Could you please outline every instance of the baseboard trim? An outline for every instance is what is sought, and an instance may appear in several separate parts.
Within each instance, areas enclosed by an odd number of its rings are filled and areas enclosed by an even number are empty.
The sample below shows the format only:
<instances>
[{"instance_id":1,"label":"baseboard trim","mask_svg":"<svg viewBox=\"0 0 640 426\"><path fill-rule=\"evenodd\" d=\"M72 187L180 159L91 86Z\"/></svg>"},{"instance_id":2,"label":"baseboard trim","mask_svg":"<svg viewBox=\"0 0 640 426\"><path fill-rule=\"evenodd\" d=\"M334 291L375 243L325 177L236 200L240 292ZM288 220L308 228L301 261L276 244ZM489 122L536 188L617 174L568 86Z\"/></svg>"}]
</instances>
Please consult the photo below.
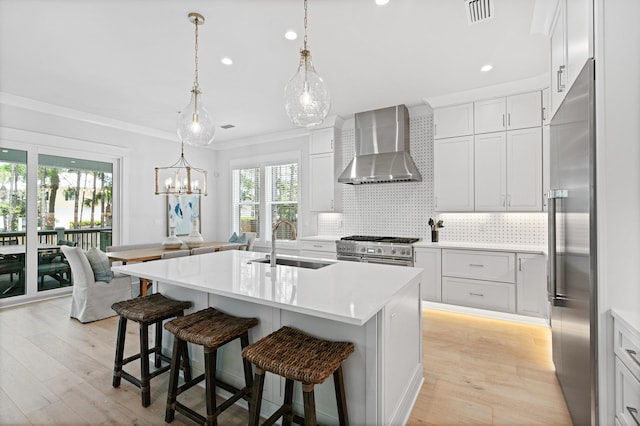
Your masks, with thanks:
<instances>
[{"instance_id":1,"label":"baseboard trim","mask_svg":"<svg viewBox=\"0 0 640 426\"><path fill-rule=\"evenodd\" d=\"M513 322L530 325L549 327L548 321L544 318L532 317L509 313L494 311L468 307L428 301L422 300L422 307L424 308L438 310L448 312L464 314L487 318L491 319L508 321Z\"/></svg>"}]
</instances>

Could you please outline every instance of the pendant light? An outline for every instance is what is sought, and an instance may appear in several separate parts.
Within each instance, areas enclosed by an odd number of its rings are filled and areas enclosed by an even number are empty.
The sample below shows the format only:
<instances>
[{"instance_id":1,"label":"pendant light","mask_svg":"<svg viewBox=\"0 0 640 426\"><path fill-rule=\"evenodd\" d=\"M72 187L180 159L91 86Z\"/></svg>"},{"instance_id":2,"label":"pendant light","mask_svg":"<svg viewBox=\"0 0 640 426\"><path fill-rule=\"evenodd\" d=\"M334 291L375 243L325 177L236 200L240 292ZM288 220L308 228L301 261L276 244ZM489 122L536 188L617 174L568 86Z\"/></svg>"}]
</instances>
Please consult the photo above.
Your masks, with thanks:
<instances>
[{"instance_id":1,"label":"pendant light","mask_svg":"<svg viewBox=\"0 0 640 426\"><path fill-rule=\"evenodd\" d=\"M207 174L206 170L191 166L184 156L184 143L181 143L181 155L178 161L170 166L166 167L155 167L155 194L178 195L207 195Z\"/></svg>"},{"instance_id":2,"label":"pendant light","mask_svg":"<svg viewBox=\"0 0 640 426\"><path fill-rule=\"evenodd\" d=\"M191 145L198 146L203 146L211 144L215 135L215 124L211 116L204 107L202 101L202 92L200 91L198 73L198 30L199 26L204 24L205 20L202 14L193 12L188 14L188 18L195 26L195 78L191 94L191 99L189 103L180 114L177 123L177 133L181 142Z\"/></svg>"},{"instance_id":3,"label":"pendant light","mask_svg":"<svg viewBox=\"0 0 640 426\"><path fill-rule=\"evenodd\" d=\"M307 0L304 0L304 42L303 47L300 51L300 62L297 72L287 84L284 91L285 103L285 108L291 122L296 125L303 127L310 127L318 125L325 119L330 109L330 94L327 86L324 81L316 72L312 63L310 51L307 46Z\"/></svg>"}]
</instances>

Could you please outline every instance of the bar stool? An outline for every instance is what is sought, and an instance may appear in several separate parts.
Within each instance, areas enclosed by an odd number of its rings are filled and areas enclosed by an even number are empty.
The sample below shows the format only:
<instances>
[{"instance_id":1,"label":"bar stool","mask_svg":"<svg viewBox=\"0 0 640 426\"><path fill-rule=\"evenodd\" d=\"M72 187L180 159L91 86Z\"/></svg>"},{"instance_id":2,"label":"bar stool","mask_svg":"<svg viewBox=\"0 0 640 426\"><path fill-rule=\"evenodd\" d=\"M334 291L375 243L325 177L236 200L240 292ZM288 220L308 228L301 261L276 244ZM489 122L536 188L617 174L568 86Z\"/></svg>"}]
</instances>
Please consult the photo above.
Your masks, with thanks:
<instances>
[{"instance_id":1,"label":"bar stool","mask_svg":"<svg viewBox=\"0 0 640 426\"><path fill-rule=\"evenodd\" d=\"M172 300L159 293L155 293L148 296L140 297L115 303L110 307L120 316L118 327L113 382L113 387L119 387L123 378L141 389L142 407L150 406L150 380L170 369L170 365L162 366L162 360L169 362L172 360L162 353L162 321L170 318L184 315L184 310L191 307L191 302ZM140 350L138 354L123 359L127 320L131 320L139 323ZM141 362L141 370L140 379L123 370L123 366L139 358ZM185 380L191 378L188 354L185 349L183 368ZM155 323L155 336L154 347L150 349L148 339L148 326ZM151 353L155 354L155 371L149 373L149 357Z\"/></svg>"},{"instance_id":2,"label":"bar stool","mask_svg":"<svg viewBox=\"0 0 640 426\"><path fill-rule=\"evenodd\" d=\"M343 378L342 363L354 350L354 343L328 341L310 336L296 329L286 326L243 349L242 356L256 366L254 385L250 407L249 426L257 426L259 422L265 370L286 378L284 404L262 425L271 425L284 415L282 426L290 425L291 421L306 425L316 425L316 418L314 392L314 385L322 383L333 373L339 420L340 425L345 426L349 424ZM293 384L295 380L302 383L304 410L304 419L292 413L292 404Z\"/></svg>"},{"instance_id":3,"label":"bar stool","mask_svg":"<svg viewBox=\"0 0 640 426\"><path fill-rule=\"evenodd\" d=\"M171 369L165 416L165 422L172 422L177 411L200 424L217 425L217 417L225 410L242 398L248 401L252 386L251 364L243 359L245 386L241 390L216 378L216 356L218 348L236 339L240 339L241 347L245 348L249 343L248 330L258 324L258 320L254 318L242 318L229 315L210 307L205 309L173 320L165 324L165 328L174 335L173 357L171 363ZM186 381L182 386L178 387L179 360L182 354L186 353L187 342L204 346L205 373L191 380ZM176 399L178 395L202 381L205 380L206 388L206 417L185 406ZM216 385L227 391L233 395L218 407L216 403Z\"/></svg>"}]
</instances>

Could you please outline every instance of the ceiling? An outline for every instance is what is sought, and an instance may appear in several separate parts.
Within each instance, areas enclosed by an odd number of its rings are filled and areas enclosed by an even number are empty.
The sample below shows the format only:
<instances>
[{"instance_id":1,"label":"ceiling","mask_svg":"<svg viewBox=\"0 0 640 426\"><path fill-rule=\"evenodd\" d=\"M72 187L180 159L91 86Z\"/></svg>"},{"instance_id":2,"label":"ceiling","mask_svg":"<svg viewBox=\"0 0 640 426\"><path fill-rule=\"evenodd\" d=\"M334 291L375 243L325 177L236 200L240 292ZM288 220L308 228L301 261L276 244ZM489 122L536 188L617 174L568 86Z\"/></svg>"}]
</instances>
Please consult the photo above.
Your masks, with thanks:
<instances>
[{"instance_id":1,"label":"ceiling","mask_svg":"<svg viewBox=\"0 0 640 426\"><path fill-rule=\"evenodd\" d=\"M0 92L77 110L175 135L177 113L188 103L194 76L194 27L186 16L191 11L201 12L207 21L200 28L200 82L205 104L219 126L232 123L236 128L216 131L216 141L221 142L295 129L285 114L282 95L285 84L297 69L301 40L285 40L284 31L291 29L303 33L303 1L297 0L0 0ZM373 0L309 0L308 39L316 70L327 82L333 99L330 114L347 118L356 112L398 104L417 105L434 96L535 77L548 73L549 40L541 34L530 34L535 0L493 0L495 14L492 20L468 25L463 0L391 0L386 6L377 6ZM219 62L224 55L235 61L230 67ZM494 70L482 74L480 66L491 63Z\"/></svg>"}]
</instances>

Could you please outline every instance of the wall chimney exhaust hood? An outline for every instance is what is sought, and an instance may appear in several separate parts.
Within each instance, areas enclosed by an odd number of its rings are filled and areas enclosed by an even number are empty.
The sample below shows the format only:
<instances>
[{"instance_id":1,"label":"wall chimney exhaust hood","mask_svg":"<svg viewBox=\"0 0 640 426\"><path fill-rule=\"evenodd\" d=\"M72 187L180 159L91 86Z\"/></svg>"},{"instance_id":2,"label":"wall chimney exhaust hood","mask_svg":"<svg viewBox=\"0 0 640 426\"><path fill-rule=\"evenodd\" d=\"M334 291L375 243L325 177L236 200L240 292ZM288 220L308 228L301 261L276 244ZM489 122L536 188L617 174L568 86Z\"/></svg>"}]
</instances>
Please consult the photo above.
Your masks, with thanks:
<instances>
[{"instance_id":1,"label":"wall chimney exhaust hood","mask_svg":"<svg viewBox=\"0 0 640 426\"><path fill-rule=\"evenodd\" d=\"M421 176L410 154L409 127L409 115L405 104L371 111L355 114L355 156L338 178L338 183L353 184L384 183L397 182L422 181Z\"/></svg>"}]
</instances>

